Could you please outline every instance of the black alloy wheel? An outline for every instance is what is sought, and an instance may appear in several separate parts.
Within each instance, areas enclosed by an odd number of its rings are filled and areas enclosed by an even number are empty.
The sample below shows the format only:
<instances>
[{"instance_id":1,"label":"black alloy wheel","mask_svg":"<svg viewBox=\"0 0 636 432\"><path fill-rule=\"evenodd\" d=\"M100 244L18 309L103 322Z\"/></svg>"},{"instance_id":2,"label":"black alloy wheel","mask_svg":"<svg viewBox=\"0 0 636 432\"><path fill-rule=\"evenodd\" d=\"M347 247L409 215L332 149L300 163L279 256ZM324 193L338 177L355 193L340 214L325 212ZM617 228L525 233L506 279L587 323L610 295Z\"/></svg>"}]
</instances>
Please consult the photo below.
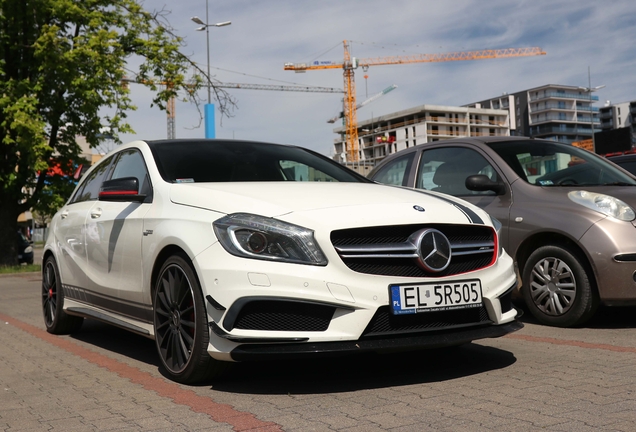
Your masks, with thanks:
<instances>
[{"instance_id":1,"label":"black alloy wheel","mask_svg":"<svg viewBox=\"0 0 636 432\"><path fill-rule=\"evenodd\" d=\"M56 262L53 256L49 256L45 262L42 271L42 308L44 320L47 332L54 334L67 334L79 331L84 319L80 317L68 315L63 309L64 297L63 291Z\"/></svg>"},{"instance_id":2,"label":"black alloy wheel","mask_svg":"<svg viewBox=\"0 0 636 432\"><path fill-rule=\"evenodd\" d=\"M207 326L207 316L201 291L196 275L189 262L181 255L174 255L163 264L156 283L153 307L156 346L163 365L170 378L180 383L192 383L219 375L226 367L225 363L212 359L208 353L209 333Z\"/></svg>"}]
</instances>

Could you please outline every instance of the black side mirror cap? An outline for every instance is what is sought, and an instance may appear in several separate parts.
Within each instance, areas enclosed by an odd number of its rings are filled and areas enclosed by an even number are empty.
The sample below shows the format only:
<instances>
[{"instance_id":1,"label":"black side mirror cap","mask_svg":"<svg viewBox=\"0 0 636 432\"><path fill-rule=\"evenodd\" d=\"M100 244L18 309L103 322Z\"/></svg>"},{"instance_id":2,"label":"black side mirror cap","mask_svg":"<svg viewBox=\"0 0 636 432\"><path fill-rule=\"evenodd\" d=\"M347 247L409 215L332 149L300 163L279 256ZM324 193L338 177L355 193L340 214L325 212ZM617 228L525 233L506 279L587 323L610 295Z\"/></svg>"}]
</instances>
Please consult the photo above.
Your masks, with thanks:
<instances>
[{"instance_id":1,"label":"black side mirror cap","mask_svg":"<svg viewBox=\"0 0 636 432\"><path fill-rule=\"evenodd\" d=\"M505 194L505 186L503 182L492 181L488 176L481 174L478 175L472 175L466 178L465 184L466 188L472 191L494 191L498 195Z\"/></svg>"},{"instance_id":2,"label":"black side mirror cap","mask_svg":"<svg viewBox=\"0 0 636 432\"><path fill-rule=\"evenodd\" d=\"M139 195L139 182L137 178L133 177L124 177L121 178L104 181L99 191L98 199L101 201L132 202L143 202L147 195Z\"/></svg>"}]
</instances>

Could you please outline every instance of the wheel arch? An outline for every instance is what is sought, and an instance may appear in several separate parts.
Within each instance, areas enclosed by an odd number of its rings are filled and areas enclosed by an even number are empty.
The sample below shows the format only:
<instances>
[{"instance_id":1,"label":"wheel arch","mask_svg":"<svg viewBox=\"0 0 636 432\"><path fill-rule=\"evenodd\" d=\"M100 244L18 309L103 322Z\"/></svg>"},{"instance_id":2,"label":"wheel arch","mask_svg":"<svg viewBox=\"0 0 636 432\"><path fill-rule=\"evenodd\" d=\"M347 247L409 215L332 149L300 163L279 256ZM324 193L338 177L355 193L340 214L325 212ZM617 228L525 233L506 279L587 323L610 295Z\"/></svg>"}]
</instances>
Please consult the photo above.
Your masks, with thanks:
<instances>
[{"instance_id":1,"label":"wheel arch","mask_svg":"<svg viewBox=\"0 0 636 432\"><path fill-rule=\"evenodd\" d=\"M592 276L589 280L597 296L599 295L598 288L597 274L586 251L576 242L572 239L560 233L554 232L541 232L533 235L524 240L517 250L515 256L515 260L517 263L520 274L522 274L528 259L534 250L542 246L548 246L548 245L561 247L567 250L577 257L579 261L588 274Z\"/></svg>"},{"instance_id":2,"label":"wheel arch","mask_svg":"<svg viewBox=\"0 0 636 432\"><path fill-rule=\"evenodd\" d=\"M169 257L176 255L180 256L189 263L197 280L198 285L201 286L198 274L192 260L184 249L176 245L172 244L164 247L157 256L154 262L151 274L150 285L151 301L154 302L154 299L156 283L160 271L163 265Z\"/></svg>"}]
</instances>

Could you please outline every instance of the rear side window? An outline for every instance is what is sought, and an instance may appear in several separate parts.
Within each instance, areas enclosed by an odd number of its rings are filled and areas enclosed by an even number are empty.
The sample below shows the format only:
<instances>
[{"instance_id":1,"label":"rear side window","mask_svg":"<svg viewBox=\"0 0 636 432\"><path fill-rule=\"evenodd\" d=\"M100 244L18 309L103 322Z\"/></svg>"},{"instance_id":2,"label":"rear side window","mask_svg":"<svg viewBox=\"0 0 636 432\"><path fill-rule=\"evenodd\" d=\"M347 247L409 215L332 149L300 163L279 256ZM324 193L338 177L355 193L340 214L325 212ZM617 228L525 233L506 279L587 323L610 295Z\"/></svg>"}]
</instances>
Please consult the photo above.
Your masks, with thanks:
<instances>
[{"instance_id":1,"label":"rear side window","mask_svg":"<svg viewBox=\"0 0 636 432\"><path fill-rule=\"evenodd\" d=\"M408 177L415 154L414 151L404 156L399 157L383 166L373 175L373 180L383 184L386 184L400 186L408 186Z\"/></svg>"}]
</instances>

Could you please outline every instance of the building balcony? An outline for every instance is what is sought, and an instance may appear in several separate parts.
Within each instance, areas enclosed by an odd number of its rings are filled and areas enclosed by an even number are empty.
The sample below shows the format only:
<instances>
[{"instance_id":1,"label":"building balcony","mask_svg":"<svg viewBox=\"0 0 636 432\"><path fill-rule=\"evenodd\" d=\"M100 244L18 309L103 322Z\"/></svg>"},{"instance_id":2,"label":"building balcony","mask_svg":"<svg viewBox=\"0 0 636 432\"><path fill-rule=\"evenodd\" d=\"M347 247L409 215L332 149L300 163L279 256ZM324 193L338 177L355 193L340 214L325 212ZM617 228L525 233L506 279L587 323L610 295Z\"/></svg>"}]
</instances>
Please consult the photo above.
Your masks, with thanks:
<instances>
[{"instance_id":1,"label":"building balcony","mask_svg":"<svg viewBox=\"0 0 636 432\"><path fill-rule=\"evenodd\" d=\"M579 135L591 136L592 132L592 128L588 125L587 127L583 126L567 126L563 124L556 126L544 125L531 127L530 133L534 136L549 134L568 135ZM600 129L594 128L594 132L600 132Z\"/></svg>"},{"instance_id":2,"label":"building balcony","mask_svg":"<svg viewBox=\"0 0 636 432\"><path fill-rule=\"evenodd\" d=\"M551 99L555 98L560 99L575 99L591 101L598 101L599 97L594 95L588 94L582 94L554 92L545 92L545 94L539 96L529 97L530 102L547 99Z\"/></svg>"},{"instance_id":3,"label":"building balcony","mask_svg":"<svg viewBox=\"0 0 636 432\"><path fill-rule=\"evenodd\" d=\"M605 130L614 128L613 127L613 119L608 119L610 120L602 121L600 127Z\"/></svg>"},{"instance_id":4,"label":"building balcony","mask_svg":"<svg viewBox=\"0 0 636 432\"><path fill-rule=\"evenodd\" d=\"M551 123L555 122L562 123L573 123L575 124L580 123L589 125L592 121L595 125L600 125L600 121L598 118L590 119L590 117L577 117L569 116L569 118L565 118L562 116L546 116L538 119L531 117L530 124L535 125L545 123Z\"/></svg>"},{"instance_id":5,"label":"building balcony","mask_svg":"<svg viewBox=\"0 0 636 432\"><path fill-rule=\"evenodd\" d=\"M543 107L537 107L529 106L529 113L533 114L550 111L554 111L570 113L581 112L599 112L599 107L583 106L571 106L573 105L566 106L555 104L547 104Z\"/></svg>"}]
</instances>

